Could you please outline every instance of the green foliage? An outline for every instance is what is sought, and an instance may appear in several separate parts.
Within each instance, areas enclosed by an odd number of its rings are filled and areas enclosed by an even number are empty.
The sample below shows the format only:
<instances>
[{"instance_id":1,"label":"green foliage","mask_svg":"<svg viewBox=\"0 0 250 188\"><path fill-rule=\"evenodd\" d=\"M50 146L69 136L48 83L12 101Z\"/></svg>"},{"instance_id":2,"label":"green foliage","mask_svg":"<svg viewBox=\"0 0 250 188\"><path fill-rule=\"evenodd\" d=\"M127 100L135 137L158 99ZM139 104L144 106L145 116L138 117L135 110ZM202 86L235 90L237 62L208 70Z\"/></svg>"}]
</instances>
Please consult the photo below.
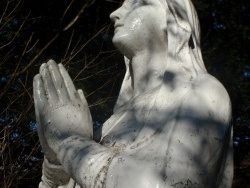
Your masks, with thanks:
<instances>
[{"instance_id":1,"label":"green foliage","mask_svg":"<svg viewBox=\"0 0 250 188\"><path fill-rule=\"evenodd\" d=\"M89 103L96 127L107 119L112 112L112 106L118 93L124 70L123 58L112 45L111 40L113 33L113 28L109 20L109 14L119 6L121 0L88 0L84 1L76 0L35 0L2 0L0 4L0 134L0 187L36 187L40 180L41 172L42 154L37 137L33 105L32 79L38 72L39 66L50 58L64 64L78 87L83 89ZM236 182L243 182L239 177L244 180L249 177L250 161L250 146L250 86L249 44L250 38L250 10L248 0L214 0L210 1L200 0L193 0L199 16L201 24L202 53L209 72L220 80L225 86L231 97L233 109L234 141L235 146Z\"/></svg>"}]
</instances>

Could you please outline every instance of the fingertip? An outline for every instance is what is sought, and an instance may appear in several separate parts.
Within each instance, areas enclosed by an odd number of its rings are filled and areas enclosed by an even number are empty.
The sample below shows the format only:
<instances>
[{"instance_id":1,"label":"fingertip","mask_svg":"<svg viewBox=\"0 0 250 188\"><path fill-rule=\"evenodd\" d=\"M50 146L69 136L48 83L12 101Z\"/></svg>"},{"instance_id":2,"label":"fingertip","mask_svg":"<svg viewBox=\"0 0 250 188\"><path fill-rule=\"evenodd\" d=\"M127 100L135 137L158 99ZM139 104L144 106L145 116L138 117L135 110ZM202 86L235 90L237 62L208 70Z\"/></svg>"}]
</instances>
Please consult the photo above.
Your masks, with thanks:
<instances>
[{"instance_id":1,"label":"fingertip","mask_svg":"<svg viewBox=\"0 0 250 188\"><path fill-rule=\"evenodd\" d=\"M60 67L64 67L62 63L59 63L58 66Z\"/></svg>"},{"instance_id":2,"label":"fingertip","mask_svg":"<svg viewBox=\"0 0 250 188\"><path fill-rule=\"evenodd\" d=\"M34 88L39 88L44 86L42 86L43 82L42 77L40 74L37 74L34 78L34 83L33 81L34 85Z\"/></svg>"},{"instance_id":3,"label":"fingertip","mask_svg":"<svg viewBox=\"0 0 250 188\"><path fill-rule=\"evenodd\" d=\"M59 70L58 64L54 61L52 60L50 60L46 63L48 64L48 68L50 72L51 73Z\"/></svg>"},{"instance_id":4,"label":"fingertip","mask_svg":"<svg viewBox=\"0 0 250 188\"><path fill-rule=\"evenodd\" d=\"M66 71L65 67L60 63L59 62L58 66L60 70Z\"/></svg>"},{"instance_id":5,"label":"fingertip","mask_svg":"<svg viewBox=\"0 0 250 188\"><path fill-rule=\"evenodd\" d=\"M34 78L34 79L38 79L40 76L40 74L36 74Z\"/></svg>"},{"instance_id":6,"label":"fingertip","mask_svg":"<svg viewBox=\"0 0 250 188\"><path fill-rule=\"evenodd\" d=\"M56 63L53 59L49 59L47 63L50 64L56 64Z\"/></svg>"},{"instance_id":7,"label":"fingertip","mask_svg":"<svg viewBox=\"0 0 250 188\"><path fill-rule=\"evenodd\" d=\"M79 89L77 90L78 96L79 96L81 101L86 104L87 104L87 101L82 90L83 89Z\"/></svg>"},{"instance_id":8,"label":"fingertip","mask_svg":"<svg viewBox=\"0 0 250 188\"><path fill-rule=\"evenodd\" d=\"M47 64L45 63L43 63L40 67L39 72L41 73L47 68Z\"/></svg>"},{"instance_id":9,"label":"fingertip","mask_svg":"<svg viewBox=\"0 0 250 188\"><path fill-rule=\"evenodd\" d=\"M52 67L53 66L57 66L57 64L54 60L50 59L47 63L47 64L50 70Z\"/></svg>"},{"instance_id":10,"label":"fingertip","mask_svg":"<svg viewBox=\"0 0 250 188\"><path fill-rule=\"evenodd\" d=\"M38 74L34 76L33 81L33 95L36 96L36 92L37 88L36 90L37 86L37 80L39 79L40 75Z\"/></svg>"},{"instance_id":11,"label":"fingertip","mask_svg":"<svg viewBox=\"0 0 250 188\"><path fill-rule=\"evenodd\" d=\"M40 78L41 77L40 74L38 74L34 76L33 81L33 87L34 85Z\"/></svg>"},{"instance_id":12,"label":"fingertip","mask_svg":"<svg viewBox=\"0 0 250 188\"><path fill-rule=\"evenodd\" d=\"M39 94L39 93L41 86L41 81L42 83L41 79L41 75L39 74L38 74L34 77L33 82L33 93L35 97L33 98L37 99L36 98Z\"/></svg>"},{"instance_id":13,"label":"fingertip","mask_svg":"<svg viewBox=\"0 0 250 188\"><path fill-rule=\"evenodd\" d=\"M82 95L83 95L83 93L82 89L78 89L77 92Z\"/></svg>"}]
</instances>

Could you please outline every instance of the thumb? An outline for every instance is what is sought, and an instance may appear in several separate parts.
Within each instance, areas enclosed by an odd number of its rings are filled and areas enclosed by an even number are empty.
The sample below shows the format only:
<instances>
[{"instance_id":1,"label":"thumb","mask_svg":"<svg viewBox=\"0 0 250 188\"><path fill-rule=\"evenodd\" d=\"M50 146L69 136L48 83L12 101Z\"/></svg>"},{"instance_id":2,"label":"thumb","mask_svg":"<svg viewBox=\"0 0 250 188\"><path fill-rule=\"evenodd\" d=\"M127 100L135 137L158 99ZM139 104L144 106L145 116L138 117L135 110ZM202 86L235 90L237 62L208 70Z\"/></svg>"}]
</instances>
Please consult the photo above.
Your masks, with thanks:
<instances>
[{"instance_id":1,"label":"thumb","mask_svg":"<svg viewBox=\"0 0 250 188\"><path fill-rule=\"evenodd\" d=\"M85 124L88 126L86 127L89 134L90 134L91 138L93 138L93 123L91 115L89 109L87 101L84 95L82 90L80 89L78 89L77 92L80 99L83 104L85 112L87 112L87 116L86 119L87 117Z\"/></svg>"}]
</instances>

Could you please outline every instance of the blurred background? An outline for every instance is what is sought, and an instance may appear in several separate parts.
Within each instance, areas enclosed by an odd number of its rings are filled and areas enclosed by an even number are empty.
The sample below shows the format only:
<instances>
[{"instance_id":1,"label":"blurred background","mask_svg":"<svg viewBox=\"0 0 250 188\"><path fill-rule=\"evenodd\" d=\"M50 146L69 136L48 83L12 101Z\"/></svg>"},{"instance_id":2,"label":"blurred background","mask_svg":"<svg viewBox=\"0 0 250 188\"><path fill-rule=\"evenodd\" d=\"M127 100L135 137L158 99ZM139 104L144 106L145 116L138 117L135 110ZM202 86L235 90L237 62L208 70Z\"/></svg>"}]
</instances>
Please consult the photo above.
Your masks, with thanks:
<instances>
[{"instance_id":1,"label":"blurred background","mask_svg":"<svg viewBox=\"0 0 250 188\"><path fill-rule=\"evenodd\" d=\"M123 58L113 45L111 40L113 36L113 26L108 15L122 4L122 0L0 0L0 7L0 187L7 188L11 187L15 188L20 187L30 188L37 187L41 177L41 168L43 156L36 131L36 124L34 112L32 84L34 76L38 73L40 65L50 59L54 59L58 63L64 64L77 87L82 89L88 101L94 121L94 128L98 127L111 115L113 106L119 91L125 71ZM234 187L250 187L248 180L250 176L250 60L249 56L250 50L250 5L249 0L192 0L198 13L201 25L201 41L203 56L208 72L217 78L226 88L231 98L233 110L232 123L234 127L234 152L235 172Z\"/></svg>"}]
</instances>

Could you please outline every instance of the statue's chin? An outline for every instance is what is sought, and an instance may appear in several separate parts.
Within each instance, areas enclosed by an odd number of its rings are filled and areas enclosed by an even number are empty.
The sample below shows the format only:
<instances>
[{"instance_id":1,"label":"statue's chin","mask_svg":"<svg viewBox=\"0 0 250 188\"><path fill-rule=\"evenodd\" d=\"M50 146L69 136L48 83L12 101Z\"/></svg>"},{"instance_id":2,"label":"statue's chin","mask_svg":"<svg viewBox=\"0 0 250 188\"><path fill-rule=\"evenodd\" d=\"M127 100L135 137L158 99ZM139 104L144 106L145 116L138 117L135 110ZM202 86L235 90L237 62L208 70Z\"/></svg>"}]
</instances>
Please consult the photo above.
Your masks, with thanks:
<instances>
[{"instance_id":1,"label":"statue's chin","mask_svg":"<svg viewBox=\"0 0 250 188\"><path fill-rule=\"evenodd\" d=\"M120 53L130 59L131 55L128 54L130 54L128 49L127 45L119 41L115 41L113 38L112 42L113 40L113 43L115 46L120 52Z\"/></svg>"},{"instance_id":2,"label":"statue's chin","mask_svg":"<svg viewBox=\"0 0 250 188\"><path fill-rule=\"evenodd\" d=\"M112 40L113 43L118 50L125 56L129 59L131 59L133 52L133 45L130 44L130 40L129 39L125 40L125 37L122 37L114 36Z\"/></svg>"},{"instance_id":3,"label":"statue's chin","mask_svg":"<svg viewBox=\"0 0 250 188\"><path fill-rule=\"evenodd\" d=\"M125 36L121 35L115 34L112 40L113 44L120 50L122 47L122 46L126 45L125 42L126 44L126 40Z\"/></svg>"}]
</instances>

